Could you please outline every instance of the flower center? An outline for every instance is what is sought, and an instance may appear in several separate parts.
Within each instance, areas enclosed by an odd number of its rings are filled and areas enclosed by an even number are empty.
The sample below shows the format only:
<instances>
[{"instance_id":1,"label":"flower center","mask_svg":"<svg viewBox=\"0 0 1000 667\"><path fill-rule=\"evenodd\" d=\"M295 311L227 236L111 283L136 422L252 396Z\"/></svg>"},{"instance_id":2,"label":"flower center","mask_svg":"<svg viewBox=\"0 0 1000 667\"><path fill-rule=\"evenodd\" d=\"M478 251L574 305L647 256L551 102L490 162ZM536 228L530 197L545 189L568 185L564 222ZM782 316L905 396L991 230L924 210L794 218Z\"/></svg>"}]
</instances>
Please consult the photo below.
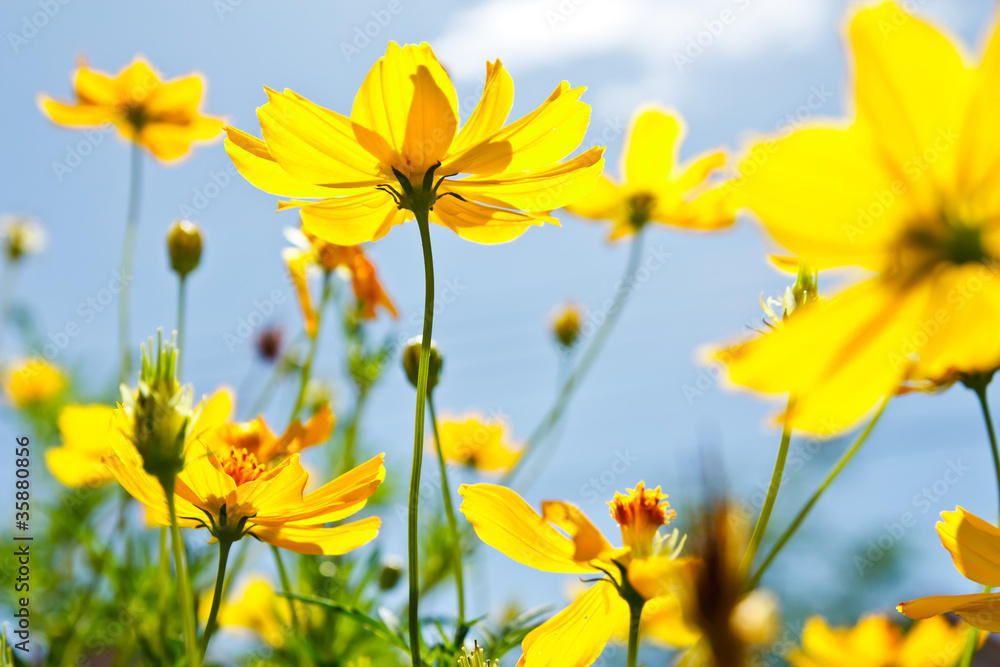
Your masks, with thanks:
<instances>
[{"instance_id":1,"label":"flower center","mask_svg":"<svg viewBox=\"0 0 1000 667\"><path fill-rule=\"evenodd\" d=\"M645 557L653 554L657 532L660 527L667 524L675 515L659 486L654 489L645 489L644 483L640 481L634 489L629 489L627 495L616 493L613 500L609 503L612 517L619 523L624 545L630 548L633 557Z\"/></svg>"},{"instance_id":2,"label":"flower center","mask_svg":"<svg viewBox=\"0 0 1000 667\"><path fill-rule=\"evenodd\" d=\"M956 265L971 263L988 263L993 259L984 246L981 226L945 218L943 224L917 226L906 231L900 244L900 259L903 264L924 268L929 264L944 262Z\"/></svg>"},{"instance_id":3,"label":"flower center","mask_svg":"<svg viewBox=\"0 0 1000 667\"><path fill-rule=\"evenodd\" d=\"M254 481L264 473L264 467L258 463L256 456L244 448L231 447L229 453L221 461L223 471L233 479L237 486Z\"/></svg>"},{"instance_id":4,"label":"flower center","mask_svg":"<svg viewBox=\"0 0 1000 667\"><path fill-rule=\"evenodd\" d=\"M649 220L656 203L656 196L650 193L638 193L631 196L628 200L628 211L629 221L632 226L638 229L645 225Z\"/></svg>"}]
</instances>

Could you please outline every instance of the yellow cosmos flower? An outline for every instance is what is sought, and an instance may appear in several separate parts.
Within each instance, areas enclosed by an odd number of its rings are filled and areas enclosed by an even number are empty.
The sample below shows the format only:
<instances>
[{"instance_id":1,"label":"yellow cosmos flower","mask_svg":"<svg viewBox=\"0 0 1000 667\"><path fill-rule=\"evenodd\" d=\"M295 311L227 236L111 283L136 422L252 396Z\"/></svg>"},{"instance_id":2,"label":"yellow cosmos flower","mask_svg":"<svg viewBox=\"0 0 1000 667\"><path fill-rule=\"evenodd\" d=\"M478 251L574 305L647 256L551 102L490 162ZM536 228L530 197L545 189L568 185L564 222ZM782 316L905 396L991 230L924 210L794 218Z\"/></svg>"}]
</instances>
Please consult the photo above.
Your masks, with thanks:
<instances>
[{"instance_id":1,"label":"yellow cosmos flower","mask_svg":"<svg viewBox=\"0 0 1000 667\"><path fill-rule=\"evenodd\" d=\"M436 197L429 220L449 228L468 240L484 243L506 242L522 234L529 226L556 222L549 211L577 200L593 187L603 167L602 148L593 148L574 158L559 162L581 144L589 121L589 106L578 100L584 89L562 82L539 108L505 127L513 100L513 82L499 60L488 64L482 99L460 131L457 98L453 84L428 44L402 46L390 41L385 56L374 64L356 96L350 117L328 110L287 89L283 92L266 89L269 101L258 109L263 141L230 126L225 148L244 177L259 189L294 200L279 202L279 209L298 208L306 231L334 244L352 245L381 238L393 227L413 217L412 212L397 207L400 192L423 189Z\"/></svg>"},{"instance_id":2,"label":"yellow cosmos flower","mask_svg":"<svg viewBox=\"0 0 1000 667\"><path fill-rule=\"evenodd\" d=\"M315 337L318 326L318 318L309 289L308 272L312 269L318 268L324 271L333 271L340 268L346 269L350 274L359 316L364 319L374 319L377 315L376 308L381 307L394 318L398 316L397 309L380 283L374 266L358 246L345 246L329 243L304 230L287 229L286 236L294 245L285 249L282 254L295 287L304 316L307 335Z\"/></svg>"},{"instance_id":3,"label":"yellow cosmos flower","mask_svg":"<svg viewBox=\"0 0 1000 667\"><path fill-rule=\"evenodd\" d=\"M239 599L233 602L223 601L218 611L217 622L219 627L238 627L247 628L257 632L266 643L277 649L283 648L292 632L291 602L275 591L269 583L260 577L253 577L246 585ZM298 618L317 619L323 612L314 605L295 602L296 611ZM211 598L206 596L202 601L200 616L207 619L211 605Z\"/></svg>"},{"instance_id":4,"label":"yellow cosmos flower","mask_svg":"<svg viewBox=\"0 0 1000 667\"><path fill-rule=\"evenodd\" d=\"M339 555L365 544L376 536L381 521L375 516L328 529L325 524L343 519L361 510L385 477L381 454L310 493L304 493L309 475L302 466L296 452L270 469L265 469L254 454L241 447L213 450L207 446L205 434L222 423L231 408L228 395L222 391L201 407L191 432L199 434L187 440L184 467L177 477L175 495L180 526L191 528L208 528L214 539L237 540L247 534L278 547L305 554ZM170 522L166 498L162 487L156 479L144 471L142 460L128 436L129 420L123 409L115 410L112 438L115 455L110 462L114 475L130 494L146 506L149 521L168 526Z\"/></svg>"},{"instance_id":5,"label":"yellow cosmos flower","mask_svg":"<svg viewBox=\"0 0 1000 667\"><path fill-rule=\"evenodd\" d=\"M904 636L901 628L880 615L863 618L852 628L831 628L822 617L813 617L808 620L803 631L800 648L793 649L786 657L794 667L950 667L957 663L963 652L968 628L950 625L944 618L935 618L915 623Z\"/></svg>"},{"instance_id":6,"label":"yellow cosmos flower","mask_svg":"<svg viewBox=\"0 0 1000 667\"><path fill-rule=\"evenodd\" d=\"M685 132L683 121L677 113L651 107L637 113L632 121L622 157L620 171L623 182L618 184L603 175L588 196L567 207L572 213L594 220L610 220L612 224L609 240L629 236L650 221L691 229L710 230L726 227L734 223L734 211L726 202L726 188L711 186L709 179L713 172L724 166L726 158L722 151L713 151L700 156L685 166L678 166L679 146Z\"/></svg>"},{"instance_id":7,"label":"yellow cosmos flower","mask_svg":"<svg viewBox=\"0 0 1000 667\"><path fill-rule=\"evenodd\" d=\"M994 120L1000 109L1000 35L995 33L980 63L973 63L939 29L906 13L894 2L857 12L850 26L855 76L855 117L844 125L808 128L754 147L741 170L747 175L733 196L755 213L776 241L814 268L862 267L872 276L766 336L731 350L728 363L733 382L766 393L790 392L798 398L783 417L796 428L819 433L849 427L908 378L937 379L959 372L967 377L990 372L1000 366L1000 285L995 271L1000 250L1000 199L996 198L1000 137Z\"/></svg>"},{"instance_id":8,"label":"yellow cosmos flower","mask_svg":"<svg viewBox=\"0 0 1000 667\"><path fill-rule=\"evenodd\" d=\"M511 489L491 484L462 485L458 491L464 500L461 509L483 541L519 563L547 572L596 575L602 578L565 609L527 635L522 643L523 655L517 665L527 667L563 667L570 665L585 667L597 659L609 640L629 624L630 606L619 592L620 587L646 599L644 615L677 610L677 602L672 591L677 588L676 581L694 567L694 560L677 557L677 533L667 540L658 536L658 529L675 516L659 488L647 490L640 481L627 495L617 494L610 503L612 515L620 525L624 547L613 547L576 506L558 501L544 501L541 516ZM671 617L678 623L684 622L678 612ZM680 630L669 636L683 638Z\"/></svg>"},{"instance_id":9,"label":"yellow cosmos flower","mask_svg":"<svg viewBox=\"0 0 1000 667\"><path fill-rule=\"evenodd\" d=\"M441 449L446 460L487 472L501 472L509 470L514 466L523 454L523 448L509 442L504 425L494 420L488 420L474 412L457 417L442 417L439 423Z\"/></svg>"},{"instance_id":10,"label":"yellow cosmos flower","mask_svg":"<svg viewBox=\"0 0 1000 667\"><path fill-rule=\"evenodd\" d=\"M153 68L142 58L138 56L115 76L93 69L81 63L74 75L75 102L61 102L44 95L39 96L39 103L43 112L56 124L73 127L92 127L112 122L125 138L145 147L158 158L165 161L180 158L188 152L193 142L210 140L217 137L222 127L222 119L204 115L199 112L205 82L198 73L163 82Z\"/></svg>"},{"instance_id":11,"label":"yellow cosmos flower","mask_svg":"<svg viewBox=\"0 0 1000 667\"><path fill-rule=\"evenodd\" d=\"M16 408L24 409L49 403L60 395L65 389L68 383L67 377L60 368L41 357L30 357L11 362L3 372L3 391Z\"/></svg>"},{"instance_id":12,"label":"yellow cosmos flower","mask_svg":"<svg viewBox=\"0 0 1000 667\"><path fill-rule=\"evenodd\" d=\"M50 448L45 451L46 463L57 480L70 488L95 488L114 478L106 460L113 452L109 437L114 410L111 406L97 404L93 405L66 405L59 413L57 424L62 442L60 446Z\"/></svg>"},{"instance_id":13,"label":"yellow cosmos flower","mask_svg":"<svg viewBox=\"0 0 1000 667\"><path fill-rule=\"evenodd\" d=\"M254 456L259 464L266 467L273 462L313 446L326 442L332 434L335 420L329 405L324 403L304 425L299 419L294 420L280 437L273 433L262 416L258 416L255 420L248 422L226 423L221 425L206 437L209 449L214 451L243 450Z\"/></svg>"},{"instance_id":14,"label":"yellow cosmos flower","mask_svg":"<svg viewBox=\"0 0 1000 667\"><path fill-rule=\"evenodd\" d=\"M954 511L941 513L942 520L936 527L943 546L950 552L955 566L967 578L985 586L1000 587L1000 529L960 507ZM922 619L945 613L954 613L974 627L992 632L1000 631L1000 593L980 593L965 595L933 596L901 603L896 609L910 618Z\"/></svg>"}]
</instances>

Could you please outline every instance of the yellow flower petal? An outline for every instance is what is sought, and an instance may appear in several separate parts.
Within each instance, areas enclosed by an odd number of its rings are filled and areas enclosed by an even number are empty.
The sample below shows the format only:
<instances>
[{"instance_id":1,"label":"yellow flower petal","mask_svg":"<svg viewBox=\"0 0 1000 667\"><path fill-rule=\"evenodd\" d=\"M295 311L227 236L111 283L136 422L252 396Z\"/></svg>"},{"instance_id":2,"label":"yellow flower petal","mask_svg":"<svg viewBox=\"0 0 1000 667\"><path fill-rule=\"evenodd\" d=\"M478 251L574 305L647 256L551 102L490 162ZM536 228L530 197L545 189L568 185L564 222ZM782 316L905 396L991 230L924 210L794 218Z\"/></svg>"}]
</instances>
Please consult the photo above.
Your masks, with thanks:
<instances>
[{"instance_id":1,"label":"yellow flower petal","mask_svg":"<svg viewBox=\"0 0 1000 667\"><path fill-rule=\"evenodd\" d=\"M584 666L592 664L599 656L615 631L621 627L622 618L628 618L628 606L609 582L598 582L564 610L528 634L522 642L523 654L517 665L521 667L566 667L572 665Z\"/></svg>"},{"instance_id":2,"label":"yellow flower petal","mask_svg":"<svg viewBox=\"0 0 1000 667\"><path fill-rule=\"evenodd\" d=\"M483 93L472 114L466 122L450 147L451 152L456 154L490 137L501 129L509 114L513 103L513 81L498 58L494 63L486 62L487 73Z\"/></svg>"},{"instance_id":3,"label":"yellow flower petal","mask_svg":"<svg viewBox=\"0 0 1000 667\"><path fill-rule=\"evenodd\" d=\"M957 185L961 193L973 199L984 198L995 207L997 202L991 199L1000 188L997 180L1000 175L1000 131L995 120L1000 114L1000 88L995 84L1000 78L1000 23L996 23L982 62L975 73L969 108L958 144L957 155Z\"/></svg>"},{"instance_id":4,"label":"yellow flower petal","mask_svg":"<svg viewBox=\"0 0 1000 667\"><path fill-rule=\"evenodd\" d=\"M559 501L542 501L542 516L545 520L566 532L573 541L575 549L573 559L579 562L583 562L606 558L615 550L600 532L576 506Z\"/></svg>"},{"instance_id":5,"label":"yellow flower petal","mask_svg":"<svg viewBox=\"0 0 1000 667\"><path fill-rule=\"evenodd\" d=\"M752 147L740 168L745 177L732 186L735 204L751 208L776 241L817 269L854 264L879 269L883 267L888 245L913 215L904 183L895 181L884 170L867 137L857 130L804 129L776 142L762 142Z\"/></svg>"},{"instance_id":6,"label":"yellow flower petal","mask_svg":"<svg viewBox=\"0 0 1000 667\"><path fill-rule=\"evenodd\" d=\"M428 44L398 46L395 42L389 42L385 56L372 67L355 98L351 116L358 142L385 165L391 165L407 175L420 175L443 157L455 136L458 116L457 96L450 80Z\"/></svg>"},{"instance_id":7,"label":"yellow flower petal","mask_svg":"<svg viewBox=\"0 0 1000 667\"><path fill-rule=\"evenodd\" d=\"M882 161L884 165L897 171L896 176L906 178L905 167L924 157L930 179L922 179L929 187L907 178L911 198L918 195L917 188L926 191L929 205L935 205L934 194L940 195L941 188L951 189L957 151L958 134L962 129L970 96L972 77L960 54L951 41L936 28L907 13L897 3L885 2L877 7L859 12L851 23L850 34L855 56L857 115L857 123L869 130L891 162ZM926 159L925 151L934 150L934 159Z\"/></svg>"},{"instance_id":8,"label":"yellow flower petal","mask_svg":"<svg viewBox=\"0 0 1000 667\"><path fill-rule=\"evenodd\" d=\"M449 196L436 201L430 220L447 227L467 240L479 243L491 244L507 242L521 235L530 227L547 223L558 224L556 220L546 213L530 213L486 206L473 202L465 202Z\"/></svg>"},{"instance_id":9,"label":"yellow flower petal","mask_svg":"<svg viewBox=\"0 0 1000 667\"><path fill-rule=\"evenodd\" d=\"M228 125L225 129L228 135L225 144L226 150L240 173L254 186L266 192L280 196L298 198L327 198L346 194L341 190L314 185L286 173L269 153L266 144L261 140Z\"/></svg>"},{"instance_id":10,"label":"yellow flower petal","mask_svg":"<svg viewBox=\"0 0 1000 667\"><path fill-rule=\"evenodd\" d=\"M914 624L906 634L898 658L899 667L944 667L956 664L964 651L969 629L961 624L952 624L943 617L935 616ZM982 633L979 641L984 641L988 636Z\"/></svg>"},{"instance_id":11,"label":"yellow flower petal","mask_svg":"<svg viewBox=\"0 0 1000 667\"><path fill-rule=\"evenodd\" d=\"M300 206L303 231L336 245L353 245L382 238L394 226L402 223L413 215L406 211L399 211L390 196L380 190L371 190L365 193L316 202L299 201L279 202L279 210Z\"/></svg>"},{"instance_id":12,"label":"yellow flower petal","mask_svg":"<svg viewBox=\"0 0 1000 667\"><path fill-rule=\"evenodd\" d=\"M530 211L548 211L564 206L581 198L595 186L603 168L603 148L595 147L574 158L534 172L512 172L493 177L472 177L444 182L441 192L452 192L472 201Z\"/></svg>"},{"instance_id":13,"label":"yellow flower petal","mask_svg":"<svg viewBox=\"0 0 1000 667\"><path fill-rule=\"evenodd\" d=\"M966 577L983 585L1000 586L1000 529L988 523L961 507L957 507L955 511L941 513L942 521L935 526L944 547L951 553L955 567Z\"/></svg>"},{"instance_id":14,"label":"yellow flower petal","mask_svg":"<svg viewBox=\"0 0 1000 667\"><path fill-rule=\"evenodd\" d=\"M910 341L926 309L932 286L929 281L902 286L871 279L826 302L817 303L796 312L776 329L750 341L716 353L715 358L728 366L731 382L767 393L790 393L795 397L794 406L782 417L798 429L828 435L850 427L887 394L892 394L913 365L905 342Z\"/></svg>"},{"instance_id":15,"label":"yellow flower petal","mask_svg":"<svg viewBox=\"0 0 1000 667\"><path fill-rule=\"evenodd\" d=\"M377 161L358 144L349 119L317 105L289 90L282 93L265 87L269 101L257 110L262 132L269 153L288 174L312 184L338 188L345 194L370 189L385 180L378 170Z\"/></svg>"},{"instance_id":16,"label":"yellow flower petal","mask_svg":"<svg viewBox=\"0 0 1000 667\"><path fill-rule=\"evenodd\" d=\"M119 118L119 114L113 108L85 103L73 105L57 101L42 94L38 99L41 110L56 124L72 126L96 126L108 122L113 122Z\"/></svg>"},{"instance_id":17,"label":"yellow flower petal","mask_svg":"<svg viewBox=\"0 0 1000 667\"><path fill-rule=\"evenodd\" d=\"M381 523L379 517L371 517L335 527L285 525L273 528L260 526L255 526L251 531L254 536L272 545L298 553L310 555L342 555L371 541L376 537Z\"/></svg>"},{"instance_id":18,"label":"yellow flower petal","mask_svg":"<svg viewBox=\"0 0 1000 667\"><path fill-rule=\"evenodd\" d=\"M489 484L461 485L459 492L464 500L460 509L472 525L482 541L520 563L542 571L568 573L594 573L595 569L574 559L576 548L573 542L562 535L534 510L515 492L505 487Z\"/></svg>"},{"instance_id":19,"label":"yellow flower petal","mask_svg":"<svg viewBox=\"0 0 1000 667\"><path fill-rule=\"evenodd\" d=\"M689 623L685 616L685 610L680 598L675 595L665 595L648 600L643 609L641 621L641 631L643 635L669 647L677 648L691 646L699 640L701 633ZM625 618L625 623L621 629L621 635L627 636L629 620Z\"/></svg>"},{"instance_id":20,"label":"yellow flower petal","mask_svg":"<svg viewBox=\"0 0 1000 667\"><path fill-rule=\"evenodd\" d=\"M281 253L286 264L298 298L299 303L303 313L305 324L305 331L310 338L315 338L318 325L318 318L312 303L312 298L310 294L307 276L307 270L313 263L312 254L308 251L301 250L297 248L287 248Z\"/></svg>"},{"instance_id":21,"label":"yellow flower petal","mask_svg":"<svg viewBox=\"0 0 1000 667\"><path fill-rule=\"evenodd\" d=\"M578 100L585 88L570 88L568 82L562 82L543 104L534 111L502 129L491 137L460 151L455 151L444 160L439 174L466 173L487 176L509 171L529 171L545 167L563 158L577 148L584 138L590 115L590 106Z\"/></svg>"},{"instance_id":22,"label":"yellow flower petal","mask_svg":"<svg viewBox=\"0 0 1000 667\"><path fill-rule=\"evenodd\" d=\"M925 619L945 613L954 613L974 627L991 632L1000 631L1000 593L977 593L964 595L932 596L900 603L896 610L909 617L916 619Z\"/></svg>"},{"instance_id":23,"label":"yellow flower petal","mask_svg":"<svg viewBox=\"0 0 1000 667\"><path fill-rule=\"evenodd\" d=\"M74 75L74 90L80 102L92 105L105 106L113 106L118 101L118 89L116 81L108 74L83 66L77 69Z\"/></svg>"},{"instance_id":24,"label":"yellow flower petal","mask_svg":"<svg viewBox=\"0 0 1000 667\"><path fill-rule=\"evenodd\" d=\"M579 216L593 220L607 220L619 217L619 212L623 207L623 197L620 187L603 175L598 180L593 189L584 197L566 207L571 212Z\"/></svg>"},{"instance_id":25,"label":"yellow flower petal","mask_svg":"<svg viewBox=\"0 0 1000 667\"><path fill-rule=\"evenodd\" d=\"M647 109L637 114L630 127L629 135L626 139L622 163L622 176L630 186L640 189L654 189L668 180L675 163L678 144L684 131L680 118L675 114L659 109Z\"/></svg>"}]
</instances>

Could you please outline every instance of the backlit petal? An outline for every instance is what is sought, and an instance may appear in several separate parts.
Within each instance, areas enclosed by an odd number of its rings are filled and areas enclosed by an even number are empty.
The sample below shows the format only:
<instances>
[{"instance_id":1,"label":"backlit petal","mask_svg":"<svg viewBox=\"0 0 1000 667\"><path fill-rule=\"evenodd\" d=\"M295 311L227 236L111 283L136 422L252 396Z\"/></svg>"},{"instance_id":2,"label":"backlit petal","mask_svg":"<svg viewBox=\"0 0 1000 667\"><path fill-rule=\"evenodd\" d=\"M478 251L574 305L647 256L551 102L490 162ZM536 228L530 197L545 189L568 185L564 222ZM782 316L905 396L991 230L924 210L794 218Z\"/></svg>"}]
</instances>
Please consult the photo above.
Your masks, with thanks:
<instances>
[{"instance_id":1,"label":"backlit petal","mask_svg":"<svg viewBox=\"0 0 1000 667\"><path fill-rule=\"evenodd\" d=\"M542 571L568 573L594 573L594 569L573 559L576 549L574 543L565 537L536 512L515 492L505 487L489 484L461 485L459 492L464 500L460 509L472 525L481 540L519 563Z\"/></svg>"},{"instance_id":2,"label":"backlit petal","mask_svg":"<svg viewBox=\"0 0 1000 667\"><path fill-rule=\"evenodd\" d=\"M342 555L371 541L376 537L381 523L379 517L371 517L336 527L285 525L271 528L256 525L250 532L257 538L274 546L307 555Z\"/></svg>"},{"instance_id":3,"label":"backlit petal","mask_svg":"<svg viewBox=\"0 0 1000 667\"><path fill-rule=\"evenodd\" d=\"M413 214L398 210L391 197L380 190L371 190L360 194L314 202L299 201L279 202L279 210L292 207L301 207L302 230L330 243L347 246L380 239L394 226L402 223Z\"/></svg>"},{"instance_id":4,"label":"backlit petal","mask_svg":"<svg viewBox=\"0 0 1000 667\"><path fill-rule=\"evenodd\" d=\"M542 501L542 518L566 532L573 541L575 548L573 556L574 560L584 562L608 557L615 549L608 542L601 533L581 511L576 506L558 501Z\"/></svg>"},{"instance_id":5,"label":"backlit petal","mask_svg":"<svg viewBox=\"0 0 1000 667\"><path fill-rule=\"evenodd\" d=\"M530 227L547 223L558 224L556 220L546 213L531 213L491 207L473 202L466 202L450 197L444 197L436 202L431 213L431 221L448 227L464 238L474 242L489 244L506 242L518 237Z\"/></svg>"},{"instance_id":6,"label":"backlit petal","mask_svg":"<svg viewBox=\"0 0 1000 667\"><path fill-rule=\"evenodd\" d=\"M622 176L628 186L638 189L647 188L651 189L666 182L670 176L676 160L677 146L684 131L682 122L676 114L657 109L649 109L639 113L632 122L623 153Z\"/></svg>"},{"instance_id":7,"label":"backlit petal","mask_svg":"<svg viewBox=\"0 0 1000 667\"><path fill-rule=\"evenodd\" d=\"M898 611L911 618L922 619L946 613L954 613L974 627L992 632L1000 631L1000 593L976 593L964 595L931 596L901 603L897 606Z\"/></svg>"},{"instance_id":8,"label":"backlit petal","mask_svg":"<svg viewBox=\"0 0 1000 667\"><path fill-rule=\"evenodd\" d=\"M261 140L228 125L225 129L228 135L225 144L226 150L241 175L254 186L266 192L280 196L296 198L328 198L344 194L343 190L314 185L295 177L284 171L269 153L265 143Z\"/></svg>"},{"instance_id":9,"label":"backlit petal","mask_svg":"<svg viewBox=\"0 0 1000 667\"><path fill-rule=\"evenodd\" d=\"M498 58L495 62L486 64L487 72L483 93L474 111L457 136L450 148L451 152L456 154L490 137L501 129L509 114L513 101L513 81Z\"/></svg>"},{"instance_id":10,"label":"backlit petal","mask_svg":"<svg viewBox=\"0 0 1000 667\"><path fill-rule=\"evenodd\" d=\"M988 523L961 507L957 507L955 511L941 513L942 521L935 526L944 547L951 553L955 567L968 578L983 585L1000 586L1000 529Z\"/></svg>"}]
</instances>

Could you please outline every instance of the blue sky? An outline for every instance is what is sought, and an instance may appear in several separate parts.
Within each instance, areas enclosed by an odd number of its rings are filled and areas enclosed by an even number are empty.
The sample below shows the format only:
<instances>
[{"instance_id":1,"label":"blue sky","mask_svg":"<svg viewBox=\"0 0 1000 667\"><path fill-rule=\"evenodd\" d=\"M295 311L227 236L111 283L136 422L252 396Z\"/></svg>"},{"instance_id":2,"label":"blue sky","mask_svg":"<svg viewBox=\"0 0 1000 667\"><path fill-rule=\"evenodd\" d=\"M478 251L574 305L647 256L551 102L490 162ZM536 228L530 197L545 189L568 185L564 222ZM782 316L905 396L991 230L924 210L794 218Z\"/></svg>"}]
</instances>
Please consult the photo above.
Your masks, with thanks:
<instances>
[{"instance_id":1,"label":"blue sky","mask_svg":"<svg viewBox=\"0 0 1000 667\"><path fill-rule=\"evenodd\" d=\"M717 146L739 147L750 136L842 112L848 106L849 65L841 36L846 4L829 0L601 0L446 2L260 3L233 0L156 2L6 1L0 11L4 34L0 114L9 130L0 135L0 211L33 214L49 230L49 248L24 268L17 295L34 307L43 331L54 334L75 321L83 330L56 358L60 363L83 366L95 389L112 379L116 324L114 306L82 323L77 307L108 284L118 263L125 208L128 148L113 135L84 135L51 126L36 109L38 92L68 97L74 60L82 54L96 68L115 71L140 52L168 77L201 70L209 82L205 109L256 135L255 109L266 100L261 86L286 87L345 114L361 81L388 41L430 42L455 80L466 116L484 77L486 59L501 57L516 82L514 118L532 109L563 79L584 86L594 113L584 146L607 145L609 172L616 173L624 129L634 109L649 102L678 109L688 121L683 158ZM695 359L698 346L737 335L760 316L759 296L781 293L787 281L764 262L770 246L753 220L741 219L733 230L713 235L687 234L660 227L649 230L645 260L657 253L668 258L635 293L611 340L570 410L556 458L525 496L531 502L554 497L577 503L612 535L615 528L602 501L640 479L663 486L682 507L685 493L697 492L699 448L713 448L732 491L749 498L768 480L779 434L766 424L775 404L725 390ZM954 388L942 395L895 400L865 449L819 506L774 575L816 592L867 586L853 559L909 512L917 519L888 550L907 556L898 582L867 592L866 605L887 610L901 599L927 594L972 592L975 587L955 572L932 527L938 513L959 504L988 517L997 509L988 448L973 394ZM626 246L606 244L602 227L562 214L562 228L533 229L512 244L477 247L440 228L433 231L438 282L456 294L435 320L435 335L448 361L438 400L442 413L472 409L505 415L516 437L525 437L546 409L556 380L557 358L545 327L550 311L568 297L593 310L610 295L624 267ZM170 222L192 208L206 236L203 264L190 279L187 376L199 392L241 383L253 361L249 344L227 347L226 336L277 292L272 320L293 334L301 324L280 257L283 227L295 224L294 213L275 214L275 199L235 176L220 141L169 167L148 160L133 295L135 340L174 324L175 286L162 241ZM389 474L404 487L412 438L413 392L394 366L373 396L364 437L371 452L386 451ZM405 224L369 249L402 315L387 331L400 338L418 334L422 269L417 227ZM502 597L533 604L559 602L567 581L488 555L490 576L516 577L516 586L490 586L490 602ZM973 49L991 19L991 2L926 0L910 4L941 21ZM774 521L785 522L846 443L831 442L814 449L799 443L802 470L791 475ZM322 341L318 371L335 376L343 353L333 336ZM404 527L398 514L389 512L381 539L402 554ZM83 157L68 173L55 167L76 152ZM483 586L473 585L473 607L486 601ZM612 464L620 455L633 461L623 475ZM14 429L4 416L0 437L10 438ZM825 612L832 603L819 596L814 611Z\"/></svg>"}]
</instances>

